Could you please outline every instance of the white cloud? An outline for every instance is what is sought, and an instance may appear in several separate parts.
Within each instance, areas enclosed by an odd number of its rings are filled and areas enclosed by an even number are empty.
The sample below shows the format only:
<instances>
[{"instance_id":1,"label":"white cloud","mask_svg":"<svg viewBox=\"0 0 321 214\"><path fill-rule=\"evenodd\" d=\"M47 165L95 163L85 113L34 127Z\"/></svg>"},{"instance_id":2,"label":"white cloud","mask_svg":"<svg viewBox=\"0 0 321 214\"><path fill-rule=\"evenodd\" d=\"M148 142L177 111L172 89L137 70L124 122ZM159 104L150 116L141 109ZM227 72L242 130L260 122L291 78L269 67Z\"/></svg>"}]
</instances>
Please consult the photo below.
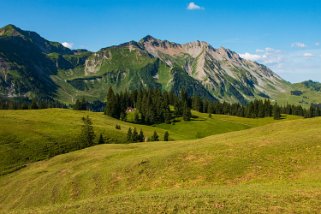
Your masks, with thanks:
<instances>
[{"instance_id":1,"label":"white cloud","mask_svg":"<svg viewBox=\"0 0 321 214\"><path fill-rule=\"evenodd\" d=\"M73 43L67 42L62 42L64 43L60 43L65 47L71 49L72 49L73 45Z\"/></svg>"},{"instance_id":2,"label":"white cloud","mask_svg":"<svg viewBox=\"0 0 321 214\"><path fill-rule=\"evenodd\" d=\"M316 46L320 46L320 42L316 42L315 45Z\"/></svg>"},{"instance_id":3,"label":"white cloud","mask_svg":"<svg viewBox=\"0 0 321 214\"><path fill-rule=\"evenodd\" d=\"M240 54L241 57L247 60L256 61L260 60L261 58L262 60L262 56L261 56L257 54L251 54L247 52L243 54Z\"/></svg>"},{"instance_id":4,"label":"white cloud","mask_svg":"<svg viewBox=\"0 0 321 214\"><path fill-rule=\"evenodd\" d=\"M321 81L321 71L320 73L321 61L320 59L321 55L321 49L316 48L308 49L296 49L289 51L273 49L273 48L262 48L249 53L241 54L239 55L246 59L256 61L263 64L267 66L271 69L276 72L286 80L293 82L299 82L308 79L312 79L317 81Z\"/></svg>"},{"instance_id":5,"label":"white cloud","mask_svg":"<svg viewBox=\"0 0 321 214\"><path fill-rule=\"evenodd\" d=\"M283 57L281 52L282 51L271 48L268 47L264 49L257 49L255 54L248 53L240 54L241 57L248 60L255 61L262 63L268 66L273 66L282 62L283 61Z\"/></svg>"},{"instance_id":6,"label":"white cloud","mask_svg":"<svg viewBox=\"0 0 321 214\"><path fill-rule=\"evenodd\" d=\"M305 57L311 57L315 56L311 53L307 52L302 55Z\"/></svg>"},{"instance_id":7,"label":"white cloud","mask_svg":"<svg viewBox=\"0 0 321 214\"><path fill-rule=\"evenodd\" d=\"M190 2L187 7L187 10L203 10L204 8L200 6L193 2Z\"/></svg>"},{"instance_id":8,"label":"white cloud","mask_svg":"<svg viewBox=\"0 0 321 214\"><path fill-rule=\"evenodd\" d=\"M291 46L291 47L300 48L306 48L307 47L306 44L305 44L301 42L294 42L296 43L292 43Z\"/></svg>"}]
</instances>

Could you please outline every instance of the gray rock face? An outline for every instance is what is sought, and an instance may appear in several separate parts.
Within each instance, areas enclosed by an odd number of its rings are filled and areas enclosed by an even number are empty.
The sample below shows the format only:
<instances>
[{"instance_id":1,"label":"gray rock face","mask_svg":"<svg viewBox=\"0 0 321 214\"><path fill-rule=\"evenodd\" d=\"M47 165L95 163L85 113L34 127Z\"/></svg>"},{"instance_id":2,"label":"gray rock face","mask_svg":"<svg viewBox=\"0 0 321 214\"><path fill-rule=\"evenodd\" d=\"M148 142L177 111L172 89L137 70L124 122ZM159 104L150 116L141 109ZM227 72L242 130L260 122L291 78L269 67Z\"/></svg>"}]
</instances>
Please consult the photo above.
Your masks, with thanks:
<instances>
[{"instance_id":1,"label":"gray rock face","mask_svg":"<svg viewBox=\"0 0 321 214\"><path fill-rule=\"evenodd\" d=\"M180 44L164 41L148 36L139 41L142 47L143 46L147 52L166 63L169 67L180 66L185 70L188 75L200 82L212 95L220 100L231 101L240 101L242 102L256 98L261 98L274 97L275 94L287 91L288 85L282 78L265 66L242 58L236 53L228 49L222 48L215 49L212 46L205 42L198 41L184 44Z\"/></svg>"}]
</instances>

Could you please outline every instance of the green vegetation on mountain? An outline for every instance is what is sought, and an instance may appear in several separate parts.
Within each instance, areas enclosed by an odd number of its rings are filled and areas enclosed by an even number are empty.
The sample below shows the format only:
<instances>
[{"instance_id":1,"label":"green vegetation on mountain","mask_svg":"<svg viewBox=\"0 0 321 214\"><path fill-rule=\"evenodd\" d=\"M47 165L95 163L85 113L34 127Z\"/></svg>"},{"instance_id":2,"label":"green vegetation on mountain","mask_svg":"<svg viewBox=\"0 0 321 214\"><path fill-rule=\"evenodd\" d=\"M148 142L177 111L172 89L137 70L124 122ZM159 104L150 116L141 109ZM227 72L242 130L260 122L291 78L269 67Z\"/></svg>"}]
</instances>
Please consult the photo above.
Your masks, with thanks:
<instances>
[{"instance_id":1,"label":"green vegetation on mountain","mask_svg":"<svg viewBox=\"0 0 321 214\"><path fill-rule=\"evenodd\" d=\"M283 105L290 104L300 104L305 107L321 102L320 83L308 81L297 84L291 84L285 81L265 66L241 58L236 52L223 48L215 49L207 43L198 41L185 44L179 44L147 36L138 42L133 41L116 46L104 48L94 53L84 50L73 50L63 47L60 43L48 41L34 32L21 30L11 24L0 29L0 96L7 97L45 97L69 104L74 104L76 100L84 98L90 101L98 100L105 101L108 87L112 87L115 91L130 91L138 89L160 89L173 92L178 94L181 89L185 89L189 95L199 96L215 101L246 104L250 101L256 99L270 99Z\"/></svg>"},{"instance_id":2,"label":"green vegetation on mountain","mask_svg":"<svg viewBox=\"0 0 321 214\"><path fill-rule=\"evenodd\" d=\"M163 142L128 144L100 145L67 154L57 156L51 159L31 164L21 170L0 177L0 206L1 212L30 213L73 213L140 212L156 213L161 212L189 212L194 213L221 212L298 213L318 213L321 197L321 173L320 169L321 147L320 127L321 118L282 121L260 127L229 133L221 134L197 140L188 140L173 142ZM245 118L225 117L233 120ZM24 113L17 111L14 117L19 118L17 114ZM94 125L96 119L91 113ZM246 119L250 121L260 121L262 120ZM79 112L74 112L78 116Z\"/></svg>"}]
</instances>

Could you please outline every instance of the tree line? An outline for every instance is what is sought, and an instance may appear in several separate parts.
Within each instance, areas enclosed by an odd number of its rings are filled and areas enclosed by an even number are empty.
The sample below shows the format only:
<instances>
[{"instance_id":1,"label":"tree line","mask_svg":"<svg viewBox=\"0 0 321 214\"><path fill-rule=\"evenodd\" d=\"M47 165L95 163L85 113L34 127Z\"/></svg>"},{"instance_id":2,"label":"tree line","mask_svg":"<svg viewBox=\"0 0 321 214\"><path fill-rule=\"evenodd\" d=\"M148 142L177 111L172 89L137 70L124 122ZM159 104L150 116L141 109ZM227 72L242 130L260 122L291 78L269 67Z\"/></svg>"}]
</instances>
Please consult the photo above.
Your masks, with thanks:
<instances>
[{"instance_id":1,"label":"tree line","mask_svg":"<svg viewBox=\"0 0 321 214\"><path fill-rule=\"evenodd\" d=\"M47 98L37 98L33 99L23 98L10 98L0 97L0 109L34 109L57 108L72 108L76 110L103 111L107 115L111 116L118 119L125 120L128 113L133 111L134 115L134 123L138 123L150 125L160 123L173 123L177 117L182 117L184 121L188 121L192 118L191 109L204 113L213 114L222 114L242 117L253 118L273 117L280 120L282 114L302 116L307 118L321 116L321 104L311 104L310 108L306 109L299 105L289 105L281 106L276 103L272 104L270 100L255 100L243 105L237 103L215 102L196 96L190 96L183 90L178 94L157 89L147 89L137 90L130 92L126 92L115 93L110 87L107 94L107 103L98 101L88 102L85 98L77 99L74 105L68 106L53 99ZM173 105L173 111L169 108Z\"/></svg>"},{"instance_id":2,"label":"tree line","mask_svg":"<svg viewBox=\"0 0 321 214\"><path fill-rule=\"evenodd\" d=\"M56 108L67 108L67 105L53 99L47 98L36 98L32 99L24 98L9 98L1 97L0 95L0 109L10 109L14 110L23 109L37 109Z\"/></svg>"},{"instance_id":3,"label":"tree line","mask_svg":"<svg viewBox=\"0 0 321 214\"><path fill-rule=\"evenodd\" d=\"M291 105L281 106L267 99L263 100L254 100L245 105L242 105L238 103L214 102L202 98L197 96L188 96L186 92L182 90L179 95L172 93L155 89L148 89L130 92L113 93L112 87L108 89L107 102L105 110L105 114L121 120L125 120L128 113L133 111L134 115L134 123L151 124L164 123L171 123L178 117L182 117L184 121L188 121L192 118L191 109L198 111L202 113L230 115L249 118L255 118L274 117L274 119L281 119L281 114L296 115L306 117L312 117L321 116L321 105L312 105L308 110L299 105ZM171 111L170 106L173 106L173 111Z\"/></svg>"},{"instance_id":4,"label":"tree line","mask_svg":"<svg viewBox=\"0 0 321 214\"><path fill-rule=\"evenodd\" d=\"M130 93L128 92L114 93L113 88L109 88L107 98L107 102L105 110L105 114L113 117L118 119L125 120L127 113L133 111L134 115L134 123L150 124L165 123L171 123L174 118L182 116L184 120L188 121L192 116L191 111L191 107L190 102L186 93L182 91L180 96L176 96L175 94L155 89L137 90ZM174 106L174 113L170 109L170 105Z\"/></svg>"}]
</instances>

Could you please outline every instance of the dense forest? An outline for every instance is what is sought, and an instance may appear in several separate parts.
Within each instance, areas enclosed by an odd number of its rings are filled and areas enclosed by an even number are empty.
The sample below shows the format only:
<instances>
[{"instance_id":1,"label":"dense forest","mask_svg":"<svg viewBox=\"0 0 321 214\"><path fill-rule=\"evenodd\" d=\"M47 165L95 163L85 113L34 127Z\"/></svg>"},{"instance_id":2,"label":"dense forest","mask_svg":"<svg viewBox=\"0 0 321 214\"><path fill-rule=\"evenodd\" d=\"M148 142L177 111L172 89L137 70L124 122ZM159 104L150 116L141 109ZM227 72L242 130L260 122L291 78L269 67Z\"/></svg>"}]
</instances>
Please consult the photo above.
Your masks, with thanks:
<instances>
[{"instance_id":1,"label":"dense forest","mask_svg":"<svg viewBox=\"0 0 321 214\"><path fill-rule=\"evenodd\" d=\"M111 87L108 91L105 113L106 114L118 119L125 119L128 112L134 112L135 116L134 122L137 123L149 124L160 123L170 123L177 117L182 117L186 122L192 118L191 109L204 113L232 115L242 117L253 118L274 117L274 119L281 119L281 114L296 115L306 117L312 117L321 116L321 109L320 105L311 105L310 109L305 109L301 106L293 105L280 106L276 103L272 104L270 100L254 100L246 105L242 105L237 103L232 104L225 102L214 102L194 96L190 97L183 91L178 95L164 91L150 89L150 90L133 91L132 93L127 92L115 94ZM172 112L170 106L174 106Z\"/></svg>"},{"instance_id":2,"label":"dense forest","mask_svg":"<svg viewBox=\"0 0 321 214\"><path fill-rule=\"evenodd\" d=\"M115 118L124 120L127 113L131 112L135 113L134 120L135 123L149 124L162 123L170 123L178 117L182 117L186 122L192 118L191 109L204 113L213 114L221 114L237 116L241 117L254 118L274 117L274 119L281 119L281 114L298 115L298 116L309 117L321 116L321 105L311 105L310 109L305 109L301 106L293 105L280 106L276 103L272 104L270 100L255 100L250 102L246 105L243 105L236 103L231 104L226 102L214 102L195 96L189 97L186 92L182 90L178 95L164 91L154 89L135 91L132 92L116 93L109 87L107 98L107 103L105 113L106 114ZM173 105L173 110L169 107Z\"/></svg>"},{"instance_id":3,"label":"dense forest","mask_svg":"<svg viewBox=\"0 0 321 214\"><path fill-rule=\"evenodd\" d=\"M255 100L243 105L237 103L215 102L196 96L190 96L183 90L178 94L173 93L156 89L135 90L131 92L126 92L116 93L110 87L107 94L107 103L96 101L90 102L84 99L77 100L74 105L69 106L52 99L44 98L39 98L31 100L26 98L8 98L0 97L0 109L33 109L56 108L72 108L76 110L86 110L100 112L104 111L105 114L118 119L125 120L128 113L134 114L134 120L131 122L150 125L160 123L170 123L174 122L176 118L181 117L186 121L191 120L192 116L191 110L195 110L202 113L231 115L240 117L255 118L274 117L274 119L281 119L281 114L285 114L301 116L308 118L312 117L321 116L321 104L312 104L308 110L299 105L291 105L281 106L268 100Z\"/></svg>"}]
</instances>

